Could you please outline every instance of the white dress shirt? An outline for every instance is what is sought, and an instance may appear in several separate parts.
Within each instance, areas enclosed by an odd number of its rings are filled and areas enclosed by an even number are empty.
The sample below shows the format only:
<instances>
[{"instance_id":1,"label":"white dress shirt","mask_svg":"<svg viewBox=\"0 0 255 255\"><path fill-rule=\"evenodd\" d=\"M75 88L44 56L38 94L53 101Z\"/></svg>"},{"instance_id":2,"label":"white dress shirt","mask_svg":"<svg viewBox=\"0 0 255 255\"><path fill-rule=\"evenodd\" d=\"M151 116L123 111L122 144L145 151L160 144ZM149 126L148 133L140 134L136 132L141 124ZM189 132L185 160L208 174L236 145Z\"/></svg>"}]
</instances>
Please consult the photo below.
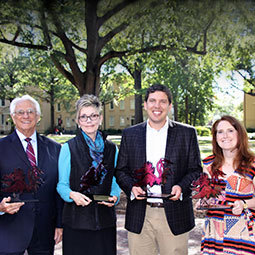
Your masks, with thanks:
<instances>
[{"instance_id":1,"label":"white dress shirt","mask_svg":"<svg viewBox=\"0 0 255 255\"><path fill-rule=\"evenodd\" d=\"M148 161L152 163L152 164L155 169L155 173L154 173L158 178L159 174L157 171L156 166L158 162L161 158L165 158L166 146L167 137L168 131L169 121L168 116L165 125L159 130L157 130L151 127L148 120L147 119L146 140L146 161ZM149 192L161 194L161 185L153 185L152 187L148 186ZM147 199L148 202L163 202L162 199L150 198Z\"/></svg>"}]
</instances>

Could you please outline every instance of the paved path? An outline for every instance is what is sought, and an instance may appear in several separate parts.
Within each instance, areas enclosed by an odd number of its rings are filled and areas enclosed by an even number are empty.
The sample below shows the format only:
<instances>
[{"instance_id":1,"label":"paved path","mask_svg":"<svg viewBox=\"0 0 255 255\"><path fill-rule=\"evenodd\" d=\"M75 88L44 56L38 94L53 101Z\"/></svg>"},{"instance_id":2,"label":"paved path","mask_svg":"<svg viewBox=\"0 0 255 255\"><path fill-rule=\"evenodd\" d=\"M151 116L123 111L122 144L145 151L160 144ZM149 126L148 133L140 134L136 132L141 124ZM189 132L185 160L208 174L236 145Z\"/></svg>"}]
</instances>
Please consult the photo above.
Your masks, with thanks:
<instances>
[{"instance_id":1,"label":"paved path","mask_svg":"<svg viewBox=\"0 0 255 255\"><path fill-rule=\"evenodd\" d=\"M124 221L125 215L121 214L118 214L117 217L117 255L127 255L129 254L128 250L127 237L127 232L124 228ZM190 232L189 237L189 250L188 255L199 255L200 248L201 232L203 224L203 219L198 218L197 220L196 218L196 227ZM55 253L53 254L58 255L62 255L62 251L61 250L62 245L60 242L60 244L56 246Z\"/></svg>"}]
</instances>

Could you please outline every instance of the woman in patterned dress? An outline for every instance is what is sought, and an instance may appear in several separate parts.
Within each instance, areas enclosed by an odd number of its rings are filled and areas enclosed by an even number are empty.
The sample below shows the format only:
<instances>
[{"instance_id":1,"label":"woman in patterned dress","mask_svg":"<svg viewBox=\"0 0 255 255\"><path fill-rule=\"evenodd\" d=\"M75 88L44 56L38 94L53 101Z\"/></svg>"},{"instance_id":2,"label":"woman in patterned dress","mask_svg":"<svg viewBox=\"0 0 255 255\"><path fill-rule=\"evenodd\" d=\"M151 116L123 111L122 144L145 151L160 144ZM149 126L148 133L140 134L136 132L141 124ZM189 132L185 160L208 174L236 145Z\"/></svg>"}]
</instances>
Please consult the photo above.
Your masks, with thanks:
<instances>
[{"instance_id":1,"label":"woman in patterned dress","mask_svg":"<svg viewBox=\"0 0 255 255\"><path fill-rule=\"evenodd\" d=\"M224 195L221 203L231 205L230 209L212 210L207 210L201 245L201 254L226 254L237 255L255 254L255 199L254 195L255 183L255 166L254 155L250 150L248 146L248 137L246 131L239 121L230 116L224 116L213 124L212 131L212 137L213 155L208 157L204 161L204 172L208 173L210 177L215 177L218 183L222 186Z\"/></svg>"}]
</instances>

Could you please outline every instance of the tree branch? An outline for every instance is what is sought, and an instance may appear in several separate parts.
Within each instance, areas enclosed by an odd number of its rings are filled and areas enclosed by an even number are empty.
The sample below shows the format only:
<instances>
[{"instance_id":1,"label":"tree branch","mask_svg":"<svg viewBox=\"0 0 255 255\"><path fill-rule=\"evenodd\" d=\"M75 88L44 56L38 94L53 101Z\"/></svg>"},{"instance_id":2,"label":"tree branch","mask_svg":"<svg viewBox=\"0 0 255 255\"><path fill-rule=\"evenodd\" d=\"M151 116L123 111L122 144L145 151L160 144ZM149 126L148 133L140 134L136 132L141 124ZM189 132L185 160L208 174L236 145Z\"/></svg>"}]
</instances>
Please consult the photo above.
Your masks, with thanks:
<instances>
[{"instance_id":1,"label":"tree branch","mask_svg":"<svg viewBox=\"0 0 255 255\"><path fill-rule=\"evenodd\" d=\"M169 46L163 45L158 45L156 46L147 47L143 48L134 50L120 51L111 51L107 53L102 57L100 58L99 62L99 66L103 65L108 59L116 57L120 58L124 56L129 56L133 55L137 53L147 53L155 51L166 50L177 50L177 49L176 45Z\"/></svg>"},{"instance_id":2,"label":"tree branch","mask_svg":"<svg viewBox=\"0 0 255 255\"><path fill-rule=\"evenodd\" d=\"M124 22L112 30L106 35L99 40L99 45L100 51L104 46L104 45L112 39L115 35L124 30L129 26L129 23L128 22ZM109 14L110 17L109 18L113 15L117 14L116 13L130 4L131 4L138 1L139 0L125 0L107 13L102 18L105 17L107 18ZM137 20L144 16L147 13L144 11L137 11L137 13L135 13L134 18ZM150 3L150 7L153 8L157 5L161 4L160 3L160 1L153 1ZM100 20L101 18L98 18L97 22L97 26L98 30L103 23Z\"/></svg>"},{"instance_id":3,"label":"tree branch","mask_svg":"<svg viewBox=\"0 0 255 255\"><path fill-rule=\"evenodd\" d=\"M73 48L72 49L73 44L70 39L66 36L65 32L62 28L61 22L59 21L58 17L52 8L51 7L48 9L51 16L54 24L57 30L58 37L59 37L63 44L66 52L65 57L65 58L69 65L71 69L73 74L71 78L70 75L64 76L66 77L75 85L77 85L74 79L74 77L80 77L82 74L81 70L79 68L76 58ZM59 67L59 63L58 66L56 66L60 72L64 75L66 74L66 70L64 71Z\"/></svg>"},{"instance_id":4,"label":"tree branch","mask_svg":"<svg viewBox=\"0 0 255 255\"><path fill-rule=\"evenodd\" d=\"M44 45L37 45L26 43L17 42L12 40L8 40L4 38L0 38L0 42L14 46L27 48L32 49L46 50L45 51L49 50L48 46Z\"/></svg>"},{"instance_id":5,"label":"tree branch","mask_svg":"<svg viewBox=\"0 0 255 255\"><path fill-rule=\"evenodd\" d=\"M104 46L105 45L117 34L122 31L125 30L128 25L128 23L124 22L112 30L105 36L100 38L99 41L99 48L100 52L101 50Z\"/></svg>"},{"instance_id":6,"label":"tree branch","mask_svg":"<svg viewBox=\"0 0 255 255\"><path fill-rule=\"evenodd\" d=\"M246 81L254 87L255 87L254 80L255 79L249 79L244 76L241 72L237 70L238 74Z\"/></svg>"},{"instance_id":7,"label":"tree branch","mask_svg":"<svg viewBox=\"0 0 255 255\"><path fill-rule=\"evenodd\" d=\"M57 59L54 55L55 54L51 54L50 56L54 64L59 71L61 73L62 73L63 76L69 80L72 84L76 85L75 82L73 75L64 68L64 67Z\"/></svg>"},{"instance_id":8,"label":"tree branch","mask_svg":"<svg viewBox=\"0 0 255 255\"><path fill-rule=\"evenodd\" d=\"M201 51L197 50L198 46L198 45L201 41L201 38L199 38L193 47L189 47L189 46L186 47L187 51L197 54L202 55L206 55L207 51L206 47L207 45L207 33L209 29L215 18L214 16L209 22L205 28L203 32L203 50Z\"/></svg>"},{"instance_id":9,"label":"tree branch","mask_svg":"<svg viewBox=\"0 0 255 255\"><path fill-rule=\"evenodd\" d=\"M15 34L12 40L13 41L15 42L20 33L21 29L20 26L18 26Z\"/></svg>"},{"instance_id":10,"label":"tree branch","mask_svg":"<svg viewBox=\"0 0 255 255\"><path fill-rule=\"evenodd\" d=\"M101 17L98 18L98 27L100 27L108 20L113 16L123 9L127 6L133 3L139 1L137 0L124 0L124 1L118 4L112 9L110 10L105 14Z\"/></svg>"},{"instance_id":11,"label":"tree branch","mask_svg":"<svg viewBox=\"0 0 255 255\"><path fill-rule=\"evenodd\" d=\"M130 68L129 67L127 63L123 58L123 57L120 58L121 62L121 65L127 69L127 70L134 79L134 74Z\"/></svg>"}]
</instances>

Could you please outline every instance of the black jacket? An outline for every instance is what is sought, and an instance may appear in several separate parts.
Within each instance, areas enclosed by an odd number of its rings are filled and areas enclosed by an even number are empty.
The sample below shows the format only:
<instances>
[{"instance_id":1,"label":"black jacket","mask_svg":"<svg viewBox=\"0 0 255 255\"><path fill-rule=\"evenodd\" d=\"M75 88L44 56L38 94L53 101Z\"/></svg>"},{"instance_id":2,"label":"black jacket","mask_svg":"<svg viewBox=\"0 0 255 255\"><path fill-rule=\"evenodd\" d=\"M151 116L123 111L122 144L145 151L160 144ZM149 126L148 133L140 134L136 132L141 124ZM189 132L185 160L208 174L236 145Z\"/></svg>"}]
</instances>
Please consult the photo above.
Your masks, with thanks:
<instances>
[{"instance_id":1,"label":"black jacket","mask_svg":"<svg viewBox=\"0 0 255 255\"><path fill-rule=\"evenodd\" d=\"M84 207L80 206L77 206L74 202L70 203L66 202L64 206L63 219L63 223L74 229L78 229L97 230L109 227L115 226L116 222L116 216L114 207L108 207L104 205L100 205L93 201L90 205ZM89 153L89 148L80 130L79 129L77 136L72 139L68 141L69 148L71 153L71 163L70 182L70 186L71 190L76 191L80 191L80 181L83 174L91 167L92 163L92 159ZM105 139L104 140L104 149L103 166L107 169L107 173L102 184L92 187L91 186L90 194L97 194L110 195L111 189L112 180L114 171L114 163L116 150L116 146L111 142Z\"/></svg>"},{"instance_id":2,"label":"black jacket","mask_svg":"<svg viewBox=\"0 0 255 255\"><path fill-rule=\"evenodd\" d=\"M62 214L63 202L56 191L56 189L58 178L58 157L61 146L49 138L37 134L38 164L38 168L43 171L42 180L43 178L43 184L39 186L38 190L34 193L28 192L21 194L20 199L37 199L40 201L36 203L25 203L16 214L5 214L0 217L0 253L16 253L25 250L28 246L31 240L34 228L38 229L38 239L44 250L48 249L53 250L55 244L54 239L55 227L62 227L61 220ZM28 159L21 142L15 131L13 133L1 139L0 140L0 182L4 176L19 168L23 170L27 177L27 171L31 166ZM0 200L9 195L2 192L0 192Z\"/></svg>"},{"instance_id":3,"label":"black jacket","mask_svg":"<svg viewBox=\"0 0 255 255\"><path fill-rule=\"evenodd\" d=\"M191 195L191 191L190 186L192 181L197 178L202 170L201 165L199 148L195 130L193 127L172 121L170 121L168 129L165 158L171 162L171 174L164 185L162 185L162 193L171 193L172 186L178 185L182 188L183 196L183 200L174 201L168 200L164 200L164 207L168 223L171 230L175 235L181 234L190 230L195 226ZM128 230L135 233L140 233L142 229L145 216L146 206L146 200L130 200L131 190L135 182L133 178L134 171L141 168L146 161L146 123L142 123L129 128L123 131L121 143L118 158L116 173L117 182L122 190L125 192L128 198L125 227Z\"/></svg>"}]
</instances>

